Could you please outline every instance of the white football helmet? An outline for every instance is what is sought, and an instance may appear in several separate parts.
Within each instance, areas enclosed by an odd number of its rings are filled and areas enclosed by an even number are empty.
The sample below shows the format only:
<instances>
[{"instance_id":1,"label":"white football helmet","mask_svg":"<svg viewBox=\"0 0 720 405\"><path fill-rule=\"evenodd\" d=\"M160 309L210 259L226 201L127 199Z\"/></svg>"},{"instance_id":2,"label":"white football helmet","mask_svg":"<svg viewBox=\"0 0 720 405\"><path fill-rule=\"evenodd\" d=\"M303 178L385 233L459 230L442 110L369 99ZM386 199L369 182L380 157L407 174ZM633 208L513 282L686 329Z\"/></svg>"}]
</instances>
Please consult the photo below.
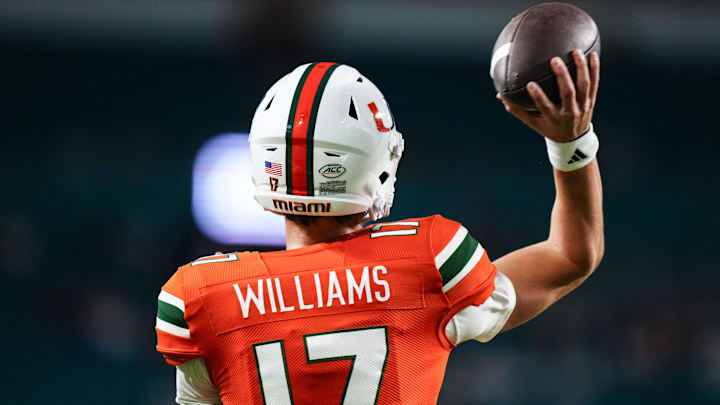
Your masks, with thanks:
<instances>
[{"instance_id":1,"label":"white football helmet","mask_svg":"<svg viewBox=\"0 0 720 405\"><path fill-rule=\"evenodd\" d=\"M375 220L388 215L393 201L397 167L404 148L404 143L401 133L397 131L392 113L380 90L369 80L352 67L336 63L323 62L301 65L278 81L269 89L255 112L249 138L252 163L252 180L256 187L255 199L267 210L283 214L323 216L338 216L367 212L367 218Z\"/></svg>"}]
</instances>

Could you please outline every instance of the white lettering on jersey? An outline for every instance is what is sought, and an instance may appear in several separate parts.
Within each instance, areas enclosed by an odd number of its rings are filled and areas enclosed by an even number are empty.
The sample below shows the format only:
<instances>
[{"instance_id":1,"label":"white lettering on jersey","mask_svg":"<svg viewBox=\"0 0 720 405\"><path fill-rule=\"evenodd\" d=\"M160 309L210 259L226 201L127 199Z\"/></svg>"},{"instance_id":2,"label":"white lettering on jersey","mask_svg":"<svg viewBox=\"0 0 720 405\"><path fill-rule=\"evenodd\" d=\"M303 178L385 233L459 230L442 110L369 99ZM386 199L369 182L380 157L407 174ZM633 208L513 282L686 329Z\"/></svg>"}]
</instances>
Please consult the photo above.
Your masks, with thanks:
<instances>
[{"instance_id":1,"label":"white lettering on jersey","mask_svg":"<svg viewBox=\"0 0 720 405\"><path fill-rule=\"evenodd\" d=\"M283 296L282 293L282 289L280 283L279 278L275 278L275 286L277 290L277 294L281 312L285 312L292 311L294 310L294 306L285 307Z\"/></svg>"},{"instance_id":2,"label":"white lettering on jersey","mask_svg":"<svg viewBox=\"0 0 720 405\"><path fill-rule=\"evenodd\" d=\"M356 293L359 299L362 299L363 291L364 290L366 298L366 302L371 303L372 299L369 278L369 266L364 266L359 286L356 281L353 273L350 269L346 269L347 282L348 288L348 302L350 305L354 304L354 299Z\"/></svg>"},{"instance_id":3,"label":"white lettering on jersey","mask_svg":"<svg viewBox=\"0 0 720 405\"><path fill-rule=\"evenodd\" d=\"M320 282L319 274L315 272L314 277L315 284L317 299L317 305L318 309L323 307L323 303L322 288Z\"/></svg>"},{"instance_id":4,"label":"white lettering on jersey","mask_svg":"<svg viewBox=\"0 0 720 405\"><path fill-rule=\"evenodd\" d=\"M280 277L267 278L249 281L243 287L246 292L244 296L239 283L232 284L240 305L243 318L251 317L251 302L260 315L265 315L268 304L270 313L279 313L301 310L319 309L325 307L353 305L360 303L386 302L392 297L389 283L384 276L388 274L387 267L378 264L370 269L370 265L354 271L349 268L345 270L346 283L341 282L337 272L333 270L323 273L313 273L312 278L306 273L297 274L292 277L293 281L284 281L295 285L295 294L291 294L293 290L287 283L283 292L283 283ZM314 290L316 297L311 297L309 292Z\"/></svg>"},{"instance_id":5,"label":"white lettering on jersey","mask_svg":"<svg viewBox=\"0 0 720 405\"><path fill-rule=\"evenodd\" d=\"M265 307L263 297L263 284L261 279L257 280L258 290L258 295L256 295L249 283L247 286L247 293L244 298L238 284L234 284L233 286L239 301L244 318L248 318L250 302L251 301L254 303L259 313L265 315Z\"/></svg>"},{"instance_id":6,"label":"white lettering on jersey","mask_svg":"<svg viewBox=\"0 0 720 405\"><path fill-rule=\"evenodd\" d=\"M299 275L295 275L294 278L298 300L300 310L301 310L311 309L315 307L311 304L307 305L304 302L300 280Z\"/></svg>"},{"instance_id":7,"label":"white lettering on jersey","mask_svg":"<svg viewBox=\"0 0 720 405\"><path fill-rule=\"evenodd\" d=\"M346 305L338 279L335 271L330 271L329 274L328 293L327 308L332 306L333 299L338 299L341 305Z\"/></svg>"},{"instance_id":8,"label":"white lettering on jersey","mask_svg":"<svg viewBox=\"0 0 720 405\"><path fill-rule=\"evenodd\" d=\"M271 279L267 278L266 280L267 286L267 290L272 313L276 313L277 311L273 289Z\"/></svg>"},{"instance_id":9,"label":"white lettering on jersey","mask_svg":"<svg viewBox=\"0 0 720 405\"><path fill-rule=\"evenodd\" d=\"M387 274L387 270L383 265L373 267L373 280L376 284L384 286L385 293L382 295L376 291L375 296L378 301L383 302L387 301L390 297L390 292L389 283L385 280L380 279L378 275L379 270L382 274Z\"/></svg>"}]
</instances>

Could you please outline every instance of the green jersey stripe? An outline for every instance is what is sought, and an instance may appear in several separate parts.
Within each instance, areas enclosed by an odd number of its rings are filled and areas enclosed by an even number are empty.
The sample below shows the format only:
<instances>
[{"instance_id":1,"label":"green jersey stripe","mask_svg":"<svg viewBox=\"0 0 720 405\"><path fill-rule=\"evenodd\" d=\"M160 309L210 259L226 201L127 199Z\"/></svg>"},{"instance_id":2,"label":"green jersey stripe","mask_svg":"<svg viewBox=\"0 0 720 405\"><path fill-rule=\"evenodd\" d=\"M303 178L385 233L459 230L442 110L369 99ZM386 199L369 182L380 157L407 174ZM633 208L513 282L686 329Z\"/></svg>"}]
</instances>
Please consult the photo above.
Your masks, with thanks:
<instances>
[{"instance_id":1,"label":"green jersey stripe","mask_svg":"<svg viewBox=\"0 0 720 405\"><path fill-rule=\"evenodd\" d=\"M451 255L458 247L464 239L468 233L465 227L460 226L452 238L441 251L437 254L435 258L435 264L437 269L441 268L444 263L448 260Z\"/></svg>"},{"instance_id":2,"label":"green jersey stripe","mask_svg":"<svg viewBox=\"0 0 720 405\"><path fill-rule=\"evenodd\" d=\"M158 299L158 308L157 317L162 320L169 323L182 328L188 328L188 326L184 319L184 313L178 308L172 305Z\"/></svg>"},{"instance_id":3,"label":"green jersey stripe","mask_svg":"<svg viewBox=\"0 0 720 405\"><path fill-rule=\"evenodd\" d=\"M191 338L188 328L182 328L162 320L163 319L156 318L156 325L157 329L170 334L181 337L187 338Z\"/></svg>"},{"instance_id":4,"label":"green jersey stripe","mask_svg":"<svg viewBox=\"0 0 720 405\"><path fill-rule=\"evenodd\" d=\"M450 290L459 283L475 268L482 258L484 254L484 249L478 243L474 252L471 257L461 270L450 280L442 287L444 293Z\"/></svg>"},{"instance_id":5,"label":"green jersey stripe","mask_svg":"<svg viewBox=\"0 0 720 405\"><path fill-rule=\"evenodd\" d=\"M479 243L467 233L465 237L460 244L439 269L444 285L448 283L451 280L463 269L470 259L475 251Z\"/></svg>"}]
</instances>

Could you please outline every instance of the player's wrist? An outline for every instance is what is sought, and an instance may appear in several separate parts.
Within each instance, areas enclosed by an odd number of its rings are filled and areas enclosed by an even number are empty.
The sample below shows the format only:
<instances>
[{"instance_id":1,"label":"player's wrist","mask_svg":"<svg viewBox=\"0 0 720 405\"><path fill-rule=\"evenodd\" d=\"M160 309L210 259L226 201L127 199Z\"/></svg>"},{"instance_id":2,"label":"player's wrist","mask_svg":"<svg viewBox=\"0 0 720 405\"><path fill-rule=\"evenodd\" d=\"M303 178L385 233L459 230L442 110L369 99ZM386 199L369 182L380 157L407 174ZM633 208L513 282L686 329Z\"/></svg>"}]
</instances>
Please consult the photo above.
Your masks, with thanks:
<instances>
[{"instance_id":1,"label":"player's wrist","mask_svg":"<svg viewBox=\"0 0 720 405\"><path fill-rule=\"evenodd\" d=\"M599 140L594 131L593 125L591 123L588 131L572 141L566 142L557 142L545 137L549 160L554 168L564 172L568 172L580 169L590 163L595 157L599 148Z\"/></svg>"}]
</instances>

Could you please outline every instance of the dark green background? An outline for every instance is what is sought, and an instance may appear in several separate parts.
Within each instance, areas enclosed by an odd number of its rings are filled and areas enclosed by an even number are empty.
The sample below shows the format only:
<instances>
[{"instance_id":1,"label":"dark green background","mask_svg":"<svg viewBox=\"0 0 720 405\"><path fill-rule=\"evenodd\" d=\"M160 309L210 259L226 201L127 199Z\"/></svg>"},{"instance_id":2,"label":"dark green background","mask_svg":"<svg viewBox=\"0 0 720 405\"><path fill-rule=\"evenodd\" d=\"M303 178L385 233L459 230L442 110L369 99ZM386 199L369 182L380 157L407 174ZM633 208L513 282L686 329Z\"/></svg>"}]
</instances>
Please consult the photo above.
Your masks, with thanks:
<instances>
[{"instance_id":1,"label":"dark green background","mask_svg":"<svg viewBox=\"0 0 720 405\"><path fill-rule=\"evenodd\" d=\"M385 93L406 142L391 219L439 213L463 222L494 258L546 237L553 198L552 178L542 139L504 112L494 96L485 58L456 60L425 55L420 44L416 52L378 55L290 40L247 47L229 43L212 52L84 46L0 41L2 84L0 92L0 167L2 175L0 206L0 302L4 367L0 367L3 404L172 403L174 372L153 349L157 290L179 265L217 250L248 248L214 244L197 230L190 212L191 167L199 145L217 133L247 131L256 104L275 79L302 62L324 59L351 64L373 80ZM599 157L605 187L606 255L602 265L587 283L537 319L486 344L464 343L451 357L439 403L535 404L716 403L720 400L720 338L717 253L718 206L717 66L686 59L660 64L611 40L603 42L602 80L594 124L601 141ZM490 48L476 51L489 59Z\"/></svg>"}]
</instances>

